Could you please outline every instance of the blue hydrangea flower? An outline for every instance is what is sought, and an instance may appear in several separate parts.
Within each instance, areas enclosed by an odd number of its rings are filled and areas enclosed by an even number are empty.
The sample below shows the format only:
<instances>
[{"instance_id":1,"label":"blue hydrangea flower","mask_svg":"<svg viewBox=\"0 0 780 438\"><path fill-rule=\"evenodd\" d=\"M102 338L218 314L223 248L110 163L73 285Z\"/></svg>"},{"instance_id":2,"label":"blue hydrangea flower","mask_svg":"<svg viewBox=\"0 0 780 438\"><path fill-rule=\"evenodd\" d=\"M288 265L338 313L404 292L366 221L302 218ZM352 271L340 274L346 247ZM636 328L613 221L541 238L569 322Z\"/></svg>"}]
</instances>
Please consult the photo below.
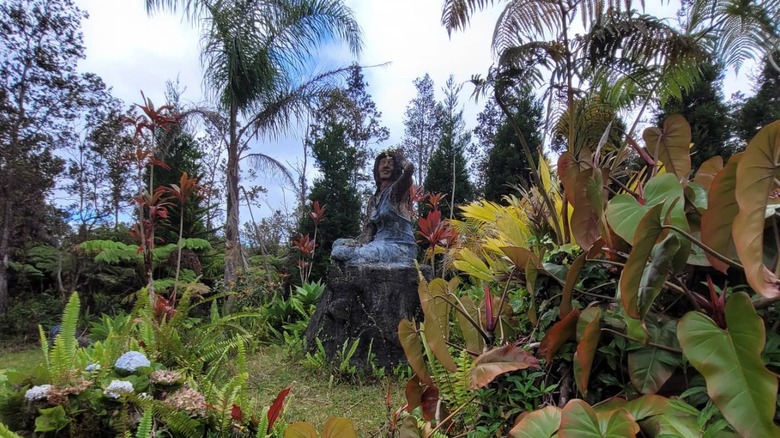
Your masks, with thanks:
<instances>
[{"instance_id":1,"label":"blue hydrangea flower","mask_svg":"<svg viewBox=\"0 0 780 438\"><path fill-rule=\"evenodd\" d=\"M132 393L134 389L131 382L123 380L112 380L110 384L105 388L104 393L107 397L114 399L118 399L122 394L128 393Z\"/></svg>"},{"instance_id":2,"label":"blue hydrangea flower","mask_svg":"<svg viewBox=\"0 0 780 438\"><path fill-rule=\"evenodd\" d=\"M118 358L115 364L115 368L128 372L133 372L142 367L147 367L151 365L150 361L143 353L135 351L129 351Z\"/></svg>"},{"instance_id":3,"label":"blue hydrangea flower","mask_svg":"<svg viewBox=\"0 0 780 438\"><path fill-rule=\"evenodd\" d=\"M101 365L99 364L90 364L85 367L85 371L98 371L101 369Z\"/></svg>"},{"instance_id":4,"label":"blue hydrangea flower","mask_svg":"<svg viewBox=\"0 0 780 438\"><path fill-rule=\"evenodd\" d=\"M28 401L33 401L42 399L47 397L48 393L52 386L48 384L43 384L45 385L40 385L34 386L26 391L25 396Z\"/></svg>"}]
</instances>

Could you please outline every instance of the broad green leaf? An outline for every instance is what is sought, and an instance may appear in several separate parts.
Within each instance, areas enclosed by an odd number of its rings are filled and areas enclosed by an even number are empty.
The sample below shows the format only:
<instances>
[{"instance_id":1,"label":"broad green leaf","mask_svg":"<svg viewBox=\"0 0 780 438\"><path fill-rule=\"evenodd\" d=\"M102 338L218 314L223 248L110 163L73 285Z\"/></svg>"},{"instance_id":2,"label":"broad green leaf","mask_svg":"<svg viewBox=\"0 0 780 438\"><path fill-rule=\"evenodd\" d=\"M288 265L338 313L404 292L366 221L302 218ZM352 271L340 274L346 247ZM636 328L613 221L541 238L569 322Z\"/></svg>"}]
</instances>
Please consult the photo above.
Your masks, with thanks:
<instances>
[{"instance_id":1,"label":"broad green leaf","mask_svg":"<svg viewBox=\"0 0 780 438\"><path fill-rule=\"evenodd\" d=\"M573 261L569 270L567 273L566 278L562 292L561 302L559 311L560 313L560 317L563 318L572 311L572 292L578 281L587 257L587 252L583 252Z\"/></svg>"},{"instance_id":2,"label":"broad green leaf","mask_svg":"<svg viewBox=\"0 0 780 438\"><path fill-rule=\"evenodd\" d=\"M355 430L353 422L349 419L335 417L331 417L326 420L321 436L323 438L357 438L357 434Z\"/></svg>"},{"instance_id":3,"label":"broad green leaf","mask_svg":"<svg viewBox=\"0 0 780 438\"><path fill-rule=\"evenodd\" d=\"M423 354L423 346L418 335L414 322L404 319L399 322L398 330L399 340L403 349L408 362L417 375L424 384L429 385L433 383L428 373Z\"/></svg>"},{"instance_id":4,"label":"broad green leaf","mask_svg":"<svg viewBox=\"0 0 780 438\"><path fill-rule=\"evenodd\" d=\"M583 395L587 395L590 373L600 337L600 329L601 309L597 307L590 307L582 311L578 322L577 335L579 342L574 357L574 371L575 381L579 390Z\"/></svg>"},{"instance_id":5,"label":"broad green leaf","mask_svg":"<svg viewBox=\"0 0 780 438\"><path fill-rule=\"evenodd\" d=\"M456 312L458 323L467 348L471 352L481 352L484 345L484 340L480 334L477 327L460 312ZM467 296L462 296L459 300L461 307L475 323L479 324L480 318L478 307L471 298Z\"/></svg>"},{"instance_id":6,"label":"broad green leaf","mask_svg":"<svg viewBox=\"0 0 780 438\"><path fill-rule=\"evenodd\" d=\"M766 268L763 262L764 255L763 246L765 215L769 195L777 188L775 181L780 180L780 120L762 128L750 142L737 166L736 177L736 198L739 205L739 212L734 220L732 234L737 252L744 268L748 282L754 290L765 297L772 298L780 296L779 280L775 273Z\"/></svg>"},{"instance_id":7,"label":"broad green leaf","mask_svg":"<svg viewBox=\"0 0 780 438\"><path fill-rule=\"evenodd\" d=\"M599 169L589 169L580 172L575 182L574 193L574 210L570 221L572 232L578 245L583 248L590 248L599 237L600 233L598 223L598 218L596 211L588 194L588 186L597 184L593 180L593 173L600 173Z\"/></svg>"},{"instance_id":8,"label":"broad green leaf","mask_svg":"<svg viewBox=\"0 0 780 438\"><path fill-rule=\"evenodd\" d=\"M778 387L777 378L765 366L761 358L766 336L763 320L757 314L747 294L741 292L731 296L726 305L727 330L721 330L712 319L698 312L688 312L679 323L677 335L686 358L705 378L708 394L726 419L740 435L747 437L771 437L780 436L780 429L773 423Z\"/></svg>"},{"instance_id":9,"label":"broad green leaf","mask_svg":"<svg viewBox=\"0 0 780 438\"><path fill-rule=\"evenodd\" d=\"M545 358L548 365L562 345L567 341L575 337L577 323L579 319L580 313L579 309L574 309L561 320L555 323L547 332L541 342L537 351L537 355Z\"/></svg>"},{"instance_id":10,"label":"broad green leaf","mask_svg":"<svg viewBox=\"0 0 780 438\"><path fill-rule=\"evenodd\" d=\"M668 403L669 399L656 395L644 395L630 401L620 397L613 397L592 407L597 414L616 410L622 408L629 412L629 413L635 421L639 421L649 417L663 414L668 408Z\"/></svg>"},{"instance_id":11,"label":"broad green leaf","mask_svg":"<svg viewBox=\"0 0 780 438\"><path fill-rule=\"evenodd\" d=\"M508 345L491 350L482 354L474 361L472 369L469 374L469 386L473 389L477 389L485 386L495 379L499 375L512 371L530 368L535 368L539 366L538 360L529 353L509 343Z\"/></svg>"},{"instance_id":12,"label":"broad green leaf","mask_svg":"<svg viewBox=\"0 0 780 438\"><path fill-rule=\"evenodd\" d=\"M668 408L663 414L650 417L639 422L641 428L643 433L650 437L681 438L703 438L696 417L692 415L670 408Z\"/></svg>"},{"instance_id":13,"label":"broad green leaf","mask_svg":"<svg viewBox=\"0 0 780 438\"><path fill-rule=\"evenodd\" d=\"M732 250L732 228L734 219L739 211L739 207L735 194L737 165L745 153L739 153L732 156L724 168L717 173L711 184L708 195L708 208L701 216L701 238L703 243L724 256L730 257ZM730 266L707 253L706 256L713 268L725 273Z\"/></svg>"},{"instance_id":14,"label":"broad green leaf","mask_svg":"<svg viewBox=\"0 0 780 438\"><path fill-rule=\"evenodd\" d=\"M38 409L40 415L35 420L35 432L55 432L60 430L69 424L71 421L61 404L51 408Z\"/></svg>"},{"instance_id":15,"label":"broad green leaf","mask_svg":"<svg viewBox=\"0 0 780 438\"><path fill-rule=\"evenodd\" d=\"M685 216L683 188L672 173L653 177L647 184L643 193L645 205L641 205L633 196L626 194L621 194L614 197L609 203L606 214L609 225L618 236L630 243L634 241L637 228L641 219L651 207L664 203L664 207L659 216L664 217L671 208L670 218L671 224L686 231L690 230ZM679 201L674 203L675 198Z\"/></svg>"},{"instance_id":16,"label":"broad green leaf","mask_svg":"<svg viewBox=\"0 0 780 438\"><path fill-rule=\"evenodd\" d=\"M423 432L419 429L416 418L413 416L408 416L404 418L404 419L399 430L399 438L423 438Z\"/></svg>"},{"instance_id":17,"label":"broad green leaf","mask_svg":"<svg viewBox=\"0 0 780 438\"><path fill-rule=\"evenodd\" d=\"M705 191L709 191L712 183L715 177L724 167L724 162L722 156L714 156L705 161L698 169L694 178L694 182L698 183Z\"/></svg>"},{"instance_id":18,"label":"broad green leaf","mask_svg":"<svg viewBox=\"0 0 780 438\"><path fill-rule=\"evenodd\" d=\"M655 394L671 376L679 365L682 358L678 355L664 350L647 346L628 353L628 369L632 384L640 392L644 394ZM654 343L674 348L680 348L677 339L677 329L676 320L672 319L665 322L656 321L655 318L648 317L645 325L650 338Z\"/></svg>"},{"instance_id":19,"label":"broad green leaf","mask_svg":"<svg viewBox=\"0 0 780 438\"><path fill-rule=\"evenodd\" d=\"M622 306L627 315L632 318L637 319L641 317L639 302L640 287L647 262L652 252L658 237L663 230L659 216L665 204L659 204L650 208L638 223L636 228L637 232L635 238L632 242L632 249L626 262L620 277L620 289Z\"/></svg>"},{"instance_id":20,"label":"broad green leaf","mask_svg":"<svg viewBox=\"0 0 780 438\"><path fill-rule=\"evenodd\" d=\"M549 438L559 429L561 422L561 409L556 406L546 406L544 408L528 413L509 431L508 436L511 438Z\"/></svg>"},{"instance_id":21,"label":"broad green leaf","mask_svg":"<svg viewBox=\"0 0 780 438\"><path fill-rule=\"evenodd\" d=\"M458 269L473 277L488 281L493 280L493 276L487 265L475 254L467 248L463 248L458 252L458 256L462 259L454 261L454 266Z\"/></svg>"},{"instance_id":22,"label":"broad green leaf","mask_svg":"<svg viewBox=\"0 0 780 438\"><path fill-rule=\"evenodd\" d=\"M639 430L639 426L625 409L621 409L597 414L584 400L575 399L569 401L561 412L561 424L558 434L558 438L618 438L635 437Z\"/></svg>"},{"instance_id":23,"label":"broad green leaf","mask_svg":"<svg viewBox=\"0 0 780 438\"><path fill-rule=\"evenodd\" d=\"M311 424L304 422L296 422L289 425L285 430L284 434L284 438L318 438L319 436L315 428Z\"/></svg>"},{"instance_id":24,"label":"broad green leaf","mask_svg":"<svg viewBox=\"0 0 780 438\"><path fill-rule=\"evenodd\" d=\"M684 189L686 196L699 211L705 211L708 205L708 195L706 190L698 183L694 181L690 181Z\"/></svg>"},{"instance_id":25,"label":"broad green leaf","mask_svg":"<svg viewBox=\"0 0 780 438\"><path fill-rule=\"evenodd\" d=\"M652 127L645 129L642 136L651 155L657 158L662 162L669 173L676 175L678 181L687 181L691 170L690 150L691 140L691 127L681 114L675 114L666 118L663 123L663 128Z\"/></svg>"},{"instance_id":26,"label":"broad green leaf","mask_svg":"<svg viewBox=\"0 0 780 438\"><path fill-rule=\"evenodd\" d=\"M676 235L670 234L660 243L654 246L651 255L651 262L644 270L640 283L638 292L638 296L640 319L643 319L650 309L654 301L660 292L668 276L672 263L673 258L680 248L680 243Z\"/></svg>"},{"instance_id":27,"label":"broad green leaf","mask_svg":"<svg viewBox=\"0 0 780 438\"><path fill-rule=\"evenodd\" d=\"M446 341L446 336L443 330L448 330L449 320L449 304L442 298L446 296L448 289L448 285L446 281L440 278L434 279L430 284L423 280L419 280L418 293L424 314L424 327L423 331L427 342L434 355L446 370L453 372L457 371L457 366L451 356Z\"/></svg>"}]
</instances>

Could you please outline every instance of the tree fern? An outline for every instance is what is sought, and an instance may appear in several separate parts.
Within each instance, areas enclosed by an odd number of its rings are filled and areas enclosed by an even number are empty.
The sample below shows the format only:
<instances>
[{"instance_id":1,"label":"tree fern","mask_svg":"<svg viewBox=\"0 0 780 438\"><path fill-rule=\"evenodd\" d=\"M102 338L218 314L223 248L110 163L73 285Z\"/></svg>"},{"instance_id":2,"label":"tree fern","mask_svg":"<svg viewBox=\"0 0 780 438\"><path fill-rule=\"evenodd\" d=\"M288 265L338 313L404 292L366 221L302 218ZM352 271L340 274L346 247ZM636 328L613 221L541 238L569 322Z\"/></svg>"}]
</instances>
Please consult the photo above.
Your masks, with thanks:
<instances>
[{"instance_id":1,"label":"tree fern","mask_svg":"<svg viewBox=\"0 0 780 438\"><path fill-rule=\"evenodd\" d=\"M76 355L78 345L76 337L80 306L80 301L77 293L75 291L71 296L64 310L59 332L56 336L54 342L54 346L50 355L49 368L50 377L53 383L58 384L64 383L68 380L70 371L73 367Z\"/></svg>"}]
</instances>

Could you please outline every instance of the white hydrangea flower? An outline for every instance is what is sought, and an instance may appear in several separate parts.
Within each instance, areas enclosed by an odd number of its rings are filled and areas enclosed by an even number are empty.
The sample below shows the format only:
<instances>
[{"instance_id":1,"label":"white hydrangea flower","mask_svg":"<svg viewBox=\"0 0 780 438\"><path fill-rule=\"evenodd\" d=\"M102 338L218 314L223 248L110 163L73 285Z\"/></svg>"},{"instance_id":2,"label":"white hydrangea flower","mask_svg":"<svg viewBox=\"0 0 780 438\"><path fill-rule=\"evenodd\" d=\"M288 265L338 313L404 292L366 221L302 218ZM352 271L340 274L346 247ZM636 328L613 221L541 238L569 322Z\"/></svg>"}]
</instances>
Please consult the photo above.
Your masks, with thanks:
<instances>
[{"instance_id":1,"label":"white hydrangea flower","mask_svg":"<svg viewBox=\"0 0 780 438\"><path fill-rule=\"evenodd\" d=\"M129 351L118 358L115 364L115 368L128 372L133 372L137 369L143 367L147 367L151 365L150 361L143 353L135 351Z\"/></svg>"},{"instance_id":2,"label":"white hydrangea flower","mask_svg":"<svg viewBox=\"0 0 780 438\"><path fill-rule=\"evenodd\" d=\"M43 384L45 385L40 385L34 386L26 391L25 398L29 401L33 401L43 399L47 397L48 393L52 386L48 384Z\"/></svg>"},{"instance_id":3,"label":"white hydrangea flower","mask_svg":"<svg viewBox=\"0 0 780 438\"><path fill-rule=\"evenodd\" d=\"M105 388L104 393L107 396L114 399L118 399L123 393L132 393L134 389L131 382L123 380L112 380L112 382Z\"/></svg>"},{"instance_id":4,"label":"white hydrangea flower","mask_svg":"<svg viewBox=\"0 0 780 438\"><path fill-rule=\"evenodd\" d=\"M85 371L98 371L101 369L101 365L99 364L90 364L85 367Z\"/></svg>"}]
</instances>

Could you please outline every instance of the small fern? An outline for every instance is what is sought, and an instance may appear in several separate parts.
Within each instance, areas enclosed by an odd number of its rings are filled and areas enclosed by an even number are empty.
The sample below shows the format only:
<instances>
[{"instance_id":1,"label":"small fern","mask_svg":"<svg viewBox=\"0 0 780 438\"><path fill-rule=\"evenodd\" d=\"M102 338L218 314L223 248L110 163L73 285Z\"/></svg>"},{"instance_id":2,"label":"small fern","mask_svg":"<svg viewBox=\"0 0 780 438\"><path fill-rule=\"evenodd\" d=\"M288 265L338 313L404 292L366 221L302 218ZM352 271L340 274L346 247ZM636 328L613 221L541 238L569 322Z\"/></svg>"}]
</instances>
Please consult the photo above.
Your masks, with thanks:
<instances>
[{"instance_id":1,"label":"small fern","mask_svg":"<svg viewBox=\"0 0 780 438\"><path fill-rule=\"evenodd\" d=\"M150 438L153 436L152 433L153 420L152 409L146 409L140 422L134 438Z\"/></svg>"},{"instance_id":2,"label":"small fern","mask_svg":"<svg viewBox=\"0 0 780 438\"><path fill-rule=\"evenodd\" d=\"M60 384L67 382L70 370L73 368L76 356L78 346L76 335L80 306L80 302L78 294L75 291L71 296L64 310L59 333L55 337L53 349L49 357L49 365L48 365L50 377L53 383Z\"/></svg>"}]
</instances>

